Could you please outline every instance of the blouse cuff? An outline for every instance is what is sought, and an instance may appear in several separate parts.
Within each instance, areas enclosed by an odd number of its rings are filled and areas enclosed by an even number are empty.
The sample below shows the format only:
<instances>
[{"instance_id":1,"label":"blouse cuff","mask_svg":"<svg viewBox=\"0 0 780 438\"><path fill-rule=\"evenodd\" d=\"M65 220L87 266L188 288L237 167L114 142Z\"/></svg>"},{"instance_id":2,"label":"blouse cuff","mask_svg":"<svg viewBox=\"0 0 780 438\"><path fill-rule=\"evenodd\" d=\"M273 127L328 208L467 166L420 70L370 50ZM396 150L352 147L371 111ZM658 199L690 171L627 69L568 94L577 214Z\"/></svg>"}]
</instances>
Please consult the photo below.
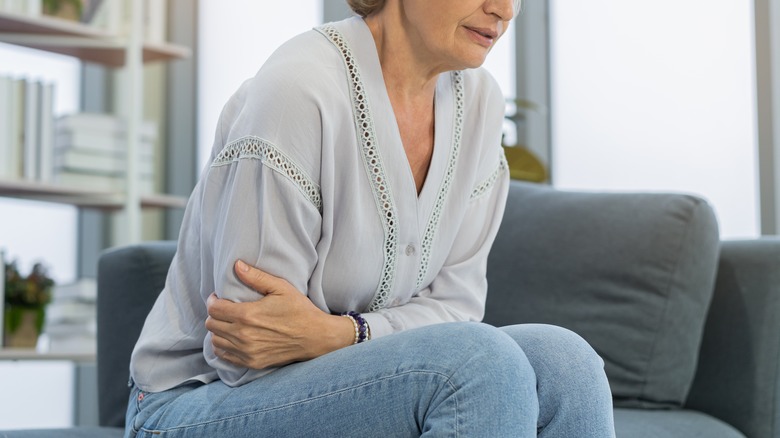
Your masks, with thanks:
<instances>
[{"instance_id":1,"label":"blouse cuff","mask_svg":"<svg viewBox=\"0 0 780 438\"><path fill-rule=\"evenodd\" d=\"M376 339L389 334L393 333L393 329L389 321L385 317L378 313L363 313L362 316L365 319L369 326L371 331L371 339Z\"/></svg>"}]
</instances>

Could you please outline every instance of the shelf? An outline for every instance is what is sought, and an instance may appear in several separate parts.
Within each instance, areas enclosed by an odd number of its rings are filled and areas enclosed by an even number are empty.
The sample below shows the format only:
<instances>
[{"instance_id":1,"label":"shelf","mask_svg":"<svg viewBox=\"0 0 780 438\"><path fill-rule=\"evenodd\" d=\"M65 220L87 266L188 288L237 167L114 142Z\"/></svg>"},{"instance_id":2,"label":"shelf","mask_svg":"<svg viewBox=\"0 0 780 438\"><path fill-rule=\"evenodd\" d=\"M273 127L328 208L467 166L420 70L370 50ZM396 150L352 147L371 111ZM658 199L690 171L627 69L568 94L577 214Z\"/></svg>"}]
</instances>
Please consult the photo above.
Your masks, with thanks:
<instances>
[{"instance_id":1,"label":"shelf","mask_svg":"<svg viewBox=\"0 0 780 438\"><path fill-rule=\"evenodd\" d=\"M94 362L96 361L96 354L86 353L45 353L39 352L33 349L0 348L0 361L29 360L52 361Z\"/></svg>"},{"instance_id":2,"label":"shelf","mask_svg":"<svg viewBox=\"0 0 780 438\"><path fill-rule=\"evenodd\" d=\"M86 208L91 208L105 210L119 210L124 207L123 196L117 193L86 190L88 189L69 188L49 183L32 182L0 179L0 196L5 197L57 203L71 205ZM187 198L178 196L158 194L141 195L140 203L142 208L186 208Z\"/></svg>"},{"instance_id":3,"label":"shelf","mask_svg":"<svg viewBox=\"0 0 780 438\"><path fill-rule=\"evenodd\" d=\"M92 62L112 67L122 67L125 63L126 40L122 38L80 23L48 16L32 17L4 12L0 12L0 42L76 57L84 61ZM168 43L143 43L143 62L164 61L189 57L191 53L190 48Z\"/></svg>"}]
</instances>

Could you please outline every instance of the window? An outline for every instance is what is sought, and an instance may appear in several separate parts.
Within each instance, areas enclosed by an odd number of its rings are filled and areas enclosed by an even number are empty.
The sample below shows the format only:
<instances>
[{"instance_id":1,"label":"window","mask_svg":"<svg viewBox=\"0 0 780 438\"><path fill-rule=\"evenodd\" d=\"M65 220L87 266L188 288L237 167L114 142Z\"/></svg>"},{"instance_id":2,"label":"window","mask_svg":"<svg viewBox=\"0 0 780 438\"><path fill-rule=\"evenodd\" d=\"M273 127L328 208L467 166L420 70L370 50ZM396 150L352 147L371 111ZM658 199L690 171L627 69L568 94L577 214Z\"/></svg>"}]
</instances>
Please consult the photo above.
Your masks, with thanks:
<instances>
[{"instance_id":1,"label":"window","mask_svg":"<svg viewBox=\"0 0 780 438\"><path fill-rule=\"evenodd\" d=\"M756 156L756 125L752 3L748 0L673 0L635 1L593 0L586 2L552 0L551 5L551 67L553 150L553 171L556 186L575 189L677 191L699 194L709 200L718 214L722 236L727 237L754 237L759 231Z\"/></svg>"}]
</instances>

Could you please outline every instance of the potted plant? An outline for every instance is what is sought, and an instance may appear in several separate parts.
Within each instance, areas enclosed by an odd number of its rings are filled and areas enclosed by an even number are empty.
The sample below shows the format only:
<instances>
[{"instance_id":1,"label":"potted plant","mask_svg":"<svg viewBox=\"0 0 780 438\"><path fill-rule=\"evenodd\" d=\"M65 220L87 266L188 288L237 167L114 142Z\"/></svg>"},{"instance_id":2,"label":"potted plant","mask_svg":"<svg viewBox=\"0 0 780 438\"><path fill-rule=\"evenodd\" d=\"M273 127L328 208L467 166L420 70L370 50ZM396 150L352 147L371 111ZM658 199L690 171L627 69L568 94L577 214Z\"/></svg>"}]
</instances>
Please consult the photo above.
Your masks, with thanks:
<instances>
[{"instance_id":1,"label":"potted plant","mask_svg":"<svg viewBox=\"0 0 780 438\"><path fill-rule=\"evenodd\" d=\"M82 0L42 0L43 13L46 15L53 16L73 21L80 21L84 5Z\"/></svg>"},{"instance_id":2,"label":"potted plant","mask_svg":"<svg viewBox=\"0 0 780 438\"><path fill-rule=\"evenodd\" d=\"M546 167L542 162L534 153L520 143L512 145L505 143L505 134L502 138L502 143L509 168L511 179L540 183L545 182L548 178ZM538 107L535 103L522 99L508 99L506 103L505 119L510 125L514 125L515 132L519 134L521 124L525 123L525 117L524 112L529 110L538 111Z\"/></svg>"},{"instance_id":3,"label":"potted plant","mask_svg":"<svg viewBox=\"0 0 780 438\"><path fill-rule=\"evenodd\" d=\"M30 274L25 277L20 274L15 262L5 264L4 328L4 336L3 343L4 347L21 348L34 348L44 325L46 305L51 301L51 294L54 282L47 274L46 270L42 264L36 262Z\"/></svg>"}]
</instances>

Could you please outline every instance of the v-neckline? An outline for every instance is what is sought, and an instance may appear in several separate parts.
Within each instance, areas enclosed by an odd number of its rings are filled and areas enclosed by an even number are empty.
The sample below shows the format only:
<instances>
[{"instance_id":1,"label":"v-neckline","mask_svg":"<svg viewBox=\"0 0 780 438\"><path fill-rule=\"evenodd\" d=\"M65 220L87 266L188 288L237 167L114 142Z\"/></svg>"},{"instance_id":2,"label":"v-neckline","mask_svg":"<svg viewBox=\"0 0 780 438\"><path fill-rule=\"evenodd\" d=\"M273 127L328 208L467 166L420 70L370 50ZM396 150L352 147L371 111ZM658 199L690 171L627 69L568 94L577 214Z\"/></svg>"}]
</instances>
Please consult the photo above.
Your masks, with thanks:
<instances>
[{"instance_id":1,"label":"v-neckline","mask_svg":"<svg viewBox=\"0 0 780 438\"><path fill-rule=\"evenodd\" d=\"M432 185L433 181L431 179L434 163L440 159L438 151L443 148L439 145L442 134L440 127L442 123L439 119L441 115L438 110L442 105L439 101L439 82L437 79L436 89L434 93L433 114L433 118L434 132L431 146L432 150L425 176L423 181L421 190L417 193L417 183L411 161L406 151L397 117L395 113L395 109L392 105L387 89L384 90L393 115L392 122L395 140L400 147L405 159L408 177L414 188L415 196L419 202L425 193L431 190L427 188Z\"/></svg>"},{"instance_id":2,"label":"v-neckline","mask_svg":"<svg viewBox=\"0 0 780 438\"><path fill-rule=\"evenodd\" d=\"M381 90L377 91L367 86L367 90L379 98L378 105L371 106L370 111L375 114L382 108L388 108L386 122L390 125L388 130L383 130L386 135L384 139L377 133L378 146L383 152L387 151L396 157L389 157L386 162L397 162L402 159L404 170L399 172L392 166L386 166L386 171L398 175L397 181L402 191L399 195L404 197L411 196L414 200L422 229L436 202L446 169L453 136L454 123L452 109L454 102L447 102L453 98L451 90L452 86L450 73L441 73L437 79L434 95L434 128L433 150L427 173L421 190L418 195L415 178L405 150L397 119L386 86L377 48L369 27L361 17L354 17L361 22L358 27L362 27L371 55L364 61L371 64L366 72L382 85ZM376 123L377 118L373 117Z\"/></svg>"},{"instance_id":3,"label":"v-neckline","mask_svg":"<svg viewBox=\"0 0 780 438\"><path fill-rule=\"evenodd\" d=\"M427 217L438 195L447 161L441 154L448 154L451 149L447 146L452 138L452 131L454 127L452 116L448 121L445 114L447 107L444 100L450 96L449 89L451 88L450 73L441 73L437 79L433 99L433 121L434 125L433 140L433 149L422 189L418 195L417 190L417 182L414 177L411 164L404 148L403 138L387 88L375 41L367 24L360 18L370 39L370 45L374 55L370 62L375 64L371 70L378 74L378 83L382 84L382 91L377 93L382 99L381 105L389 109L388 122L391 126L391 133L390 144L398 146L391 148L403 157L404 169L403 176L399 182L404 185L404 197L410 190L417 204L418 212L423 218ZM391 149L386 146L383 150ZM376 107L371 109L376 112Z\"/></svg>"}]
</instances>

